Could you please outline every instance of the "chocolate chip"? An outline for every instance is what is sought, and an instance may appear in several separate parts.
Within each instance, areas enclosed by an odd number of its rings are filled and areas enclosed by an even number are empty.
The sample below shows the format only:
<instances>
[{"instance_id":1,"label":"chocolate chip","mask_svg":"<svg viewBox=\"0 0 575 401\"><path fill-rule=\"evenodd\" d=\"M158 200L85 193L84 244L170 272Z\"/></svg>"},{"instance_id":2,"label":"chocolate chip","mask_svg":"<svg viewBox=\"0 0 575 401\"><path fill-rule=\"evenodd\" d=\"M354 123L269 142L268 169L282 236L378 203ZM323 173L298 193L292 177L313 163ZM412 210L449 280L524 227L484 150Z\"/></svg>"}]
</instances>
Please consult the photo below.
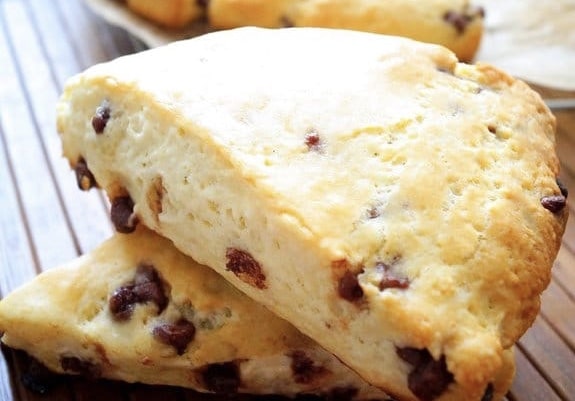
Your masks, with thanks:
<instances>
[{"instance_id":1,"label":"chocolate chip","mask_svg":"<svg viewBox=\"0 0 575 401\"><path fill-rule=\"evenodd\" d=\"M280 27L286 28L290 28L295 26L295 25L292 19L287 16L283 15L280 19Z\"/></svg>"},{"instance_id":2,"label":"chocolate chip","mask_svg":"<svg viewBox=\"0 0 575 401\"><path fill-rule=\"evenodd\" d=\"M134 281L115 290L109 300L109 309L115 319L119 321L123 321L128 320L131 316L136 303L154 302L158 308L158 313L162 312L168 304L168 298L165 293L164 285L156 270L151 265L145 264L140 264L137 269Z\"/></svg>"},{"instance_id":3,"label":"chocolate chip","mask_svg":"<svg viewBox=\"0 0 575 401\"><path fill-rule=\"evenodd\" d=\"M313 360L306 355L304 351L296 350L289 355L291 358L291 368L295 383L308 384L314 381L314 379L327 373L327 371L324 367L315 365Z\"/></svg>"},{"instance_id":4,"label":"chocolate chip","mask_svg":"<svg viewBox=\"0 0 575 401\"><path fill-rule=\"evenodd\" d=\"M189 343L194 339L196 331L195 326L190 322L184 319L181 319L174 323L165 323L155 327L153 330L153 334L156 339L163 343L174 347L179 355L182 355L185 351Z\"/></svg>"},{"instance_id":5,"label":"chocolate chip","mask_svg":"<svg viewBox=\"0 0 575 401\"><path fill-rule=\"evenodd\" d=\"M236 362L225 362L223 363L218 363L207 365L202 371L202 379L207 390L217 393L236 393L241 384L240 372Z\"/></svg>"},{"instance_id":6,"label":"chocolate chip","mask_svg":"<svg viewBox=\"0 0 575 401\"><path fill-rule=\"evenodd\" d=\"M196 0L196 4L201 8L207 8L208 4L209 4L209 0Z\"/></svg>"},{"instance_id":7,"label":"chocolate chip","mask_svg":"<svg viewBox=\"0 0 575 401\"><path fill-rule=\"evenodd\" d=\"M485 392L481 399L481 401L491 401L493 400L494 392L494 387L492 383L489 383L487 387L486 388Z\"/></svg>"},{"instance_id":8,"label":"chocolate chip","mask_svg":"<svg viewBox=\"0 0 575 401\"><path fill-rule=\"evenodd\" d=\"M481 7L476 7L468 6L462 11L451 10L446 12L443 16L443 20L453 25L459 34L463 34L468 26L474 19L478 18L483 19L485 15L485 10Z\"/></svg>"},{"instance_id":9,"label":"chocolate chip","mask_svg":"<svg viewBox=\"0 0 575 401\"><path fill-rule=\"evenodd\" d=\"M344 299L350 302L357 301L363 297L363 291L361 287L358 282L357 275L348 270L344 274L340 279L338 285L338 294Z\"/></svg>"},{"instance_id":10,"label":"chocolate chip","mask_svg":"<svg viewBox=\"0 0 575 401\"><path fill-rule=\"evenodd\" d=\"M94 130L97 134L102 134L110 118L110 109L108 101L104 100L96 109L95 114L92 119L91 123Z\"/></svg>"},{"instance_id":11,"label":"chocolate chip","mask_svg":"<svg viewBox=\"0 0 575 401\"><path fill-rule=\"evenodd\" d=\"M413 366L413 368L408 375L408 388L422 401L431 401L440 396L453 381L453 376L447 369L446 361L444 355L438 360L434 359L427 349L417 349L409 347L396 349L397 355L404 361Z\"/></svg>"},{"instance_id":12,"label":"chocolate chip","mask_svg":"<svg viewBox=\"0 0 575 401\"><path fill-rule=\"evenodd\" d=\"M85 360L72 356L62 356L60 359L60 366L65 372L69 372L81 375L81 376L94 379L101 377L101 371L99 366L90 361Z\"/></svg>"},{"instance_id":13,"label":"chocolate chip","mask_svg":"<svg viewBox=\"0 0 575 401\"><path fill-rule=\"evenodd\" d=\"M496 134L497 133L497 129L496 126L492 125L488 125L487 127L489 132L492 134Z\"/></svg>"},{"instance_id":14,"label":"chocolate chip","mask_svg":"<svg viewBox=\"0 0 575 401\"><path fill-rule=\"evenodd\" d=\"M404 289L409 288L410 282L407 278L398 276L395 272L394 274L392 267L386 264L380 262L376 265L376 269L382 274L382 278L379 284L380 291L392 288Z\"/></svg>"},{"instance_id":15,"label":"chocolate chip","mask_svg":"<svg viewBox=\"0 0 575 401\"><path fill-rule=\"evenodd\" d=\"M74 168L75 172L78 188L85 191L97 186L96 180L91 171L90 171L84 158L80 158L77 162Z\"/></svg>"},{"instance_id":16,"label":"chocolate chip","mask_svg":"<svg viewBox=\"0 0 575 401\"><path fill-rule=\"evenodd\" d=\"M558 179L556 179L556 182L559 188L562 195L566 198L568 198L568 188Z\"/></svg>"},{"instance_id":17,"label":"chocolate chip","mask_svg":"<svg viewBox=\"0 0 575 401\"><path fill-rule=\"evenodd\" d=\"M111 218L116 230L121 233L130 233L134 231L139 221L138 217L134 213L134 204L130 196L122 196L121 197L117 197L112 200L111 211Z\"/></svg>"},{"instance_id":18,"label":"chocolate chip","mask_svg":"<svg viewBox=\"0 0 575 401\"><path fill-rule=\"evenodd\" d=\"M406 347L402 348L397 348L396 351L397 355L404 361L414 366L421 364L427 356L425 352L423 352L427 350L422 350L410 347Z\"/></svg>"},{"instance_id":19,"label":"chocolate chip","mask_svg":"<svg viewBox=\"0 0 575 401\"><path fill-rule=\"evenodd\" d=\"M313 130L309 130L306 134L305 139L305 143L309 150L315 151L317 152L321 151L322 145L320 136L317 131Z\"/></svg>"},{"instance_id":20,"label":"chocolate chip","mask_svg":"<svg viewBox=\"0 0 575 401\"><path fill-rule=\"evenodd\" d=\"M351 387L336 387L329 392L326 397L326 401L350 401L355 398L359 391L357 388Z\"/></svg>"},{"instance_id":21,"label":"chocolate chip","mask_svg":"<svg viewBox=\"0 0 575 401\"><path fill-rule=\"evenodd\" d=\"M239 279L259 289L263 289L267 288L266 282L266 278L258 261L255 260L252 255L245 251L234 248L228 248L226 251L226 256L227 260L226 265L226 269L233 272Z\"/></svg>"},{"instance_id":22,"label":"chocolate chip","mask_svg":"<svg viewBox=\"0 0 575 401\"><path fill-rule=\"evenodd\" d=\"M469 16L460 12L452 10L446 12L443 16L444 21L452 25L456 29L459 34L463 34L468 25L473 19Z\"/></svg>"},{"instance_id":23,"label":"chocolate chip","mask_svg":"<svg viewBox=\"0 0 575 401\"><path fill-rule=\"evenodd\" d=\"M566 197L563 195L553 195L549 196L541 197L540 201L543 207L553 213L557 213L564 209L566 205Z\"/></svg>"},{"instance_id":24,"label":"chocolate chip","mask_svg":"<svg viewBox=\"0 0 575 401\"><path fill-rule=\"evenodd\" d=\"M143 263L138 266L134 282L133 292L136 294L138 302L142 303L152 301L158 306L158 313L160 313L164 310L168 303L168 297L166 296L163 283L156 270L152 265Z\"/></svg>"},{"instance_id":25,"label":"chocolate chip","mask_svg":"<svg viewBox=\"0 0 575 401\"><path fill-rule=\"evenodd\" d=\"M123 286L115 290L109 300L108 305L110 311L115 320L122 321L128 320L131 316L135 305L138 301L137 295L133 292L133 284L128 286Z\"/></svg>"}]
</instances>

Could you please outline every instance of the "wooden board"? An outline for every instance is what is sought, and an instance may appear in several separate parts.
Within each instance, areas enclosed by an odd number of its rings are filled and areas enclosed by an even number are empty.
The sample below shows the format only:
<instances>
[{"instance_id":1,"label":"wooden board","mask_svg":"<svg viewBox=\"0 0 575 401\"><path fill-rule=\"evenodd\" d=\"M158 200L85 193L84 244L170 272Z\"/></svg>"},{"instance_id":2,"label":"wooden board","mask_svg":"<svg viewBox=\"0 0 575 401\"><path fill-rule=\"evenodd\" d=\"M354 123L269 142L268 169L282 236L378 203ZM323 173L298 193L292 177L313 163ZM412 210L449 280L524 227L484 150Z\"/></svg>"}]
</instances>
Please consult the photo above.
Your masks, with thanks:
<instances>
[{"instance_id":1,"label":"wooden board","mask_svg":"<svg viewBox=\"0 0 575 401\"><path fill-rule=\"evenodd\" d=\"M5 294L41 272L91 250L113 232L108 218L108 203L99 191L82 192L77 189L73 174L61 155L59 139L55 130L55 102L66 79L73 74L93 64L139 50L139 45L125 32L108 24L90 12L80 0L0 0L0 294ZM516 379L508 397L509 401L575 400L575 222L572 217L569 223L553 274L553 281L543 297L542 311L534 326L520 341L517 354L518 369ZM57 380L49 394L41 397L22 386L22 376L29 368L29 362L22 353L4 349L0 361L0 401L30 400L64 401L97 400L119 400L142 401L154 399L192 401L225 399L200 395L188 390L63 377ZM575 191L575 110L556 111L558 119L558 151L563 164L562 181ZM575 97L575 93L562 93L539 88L544 97ZM575 195L569 199L569 209L575 214Z\"/></svg>"}]
</instances>

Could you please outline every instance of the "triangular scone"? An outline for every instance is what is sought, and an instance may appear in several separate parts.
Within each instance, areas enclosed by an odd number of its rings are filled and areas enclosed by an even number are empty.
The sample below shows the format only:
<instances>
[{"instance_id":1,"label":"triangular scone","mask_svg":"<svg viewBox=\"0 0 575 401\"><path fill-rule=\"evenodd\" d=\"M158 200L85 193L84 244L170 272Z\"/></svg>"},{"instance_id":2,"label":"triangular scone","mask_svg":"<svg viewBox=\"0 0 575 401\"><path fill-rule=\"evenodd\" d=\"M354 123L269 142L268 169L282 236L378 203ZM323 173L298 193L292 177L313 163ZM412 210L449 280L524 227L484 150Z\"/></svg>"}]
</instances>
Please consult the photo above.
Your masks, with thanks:
<instances>
[{"instance_id":1,"label":"triangular scone","mask_svg":"<svg viewBox=\"0 0 575 401\"><path fill-rule=\"evenodd\" d=\"M128 233L139 221L173 241L180 250L216 270L237 287L296 326L358 372L364 379L403 400L481 400L503 364L503 353L524 333L536 316L567 219L566 190L556 179L560 165L554 151L555 120L539 96L526 85L489 66L460 64L449 50L404 39L357 32L306 28L274 30L247 28L209 34L96 66L69 80L58 107L58 126L65 155L75 167L82 189L98 183L112 199L112 218L118 230Z\"/></svg>"},{"instance_id":2,"label":"triangular scone","mask_svg":"<svg viewBox=\"0 0 575 401\"><path fill-rule=\"evenodd\" d=\"M117 234L92 252L66 265L49 270L0 301L0 333L5 332L1 340L9 346L27 351L53 371L145 383L182 386L205 392L211 392L297 395L301 393L311 393L346 399L387 399L384 393L361 380L356 374L293 327L241 293L212 270L198 264L175 249L169 241L142 227L131 235ZM504 389L513 374L502 373L499 389ZM511 359L508 366L511 373L514 365Z\"/></svg>"}]
</instances>

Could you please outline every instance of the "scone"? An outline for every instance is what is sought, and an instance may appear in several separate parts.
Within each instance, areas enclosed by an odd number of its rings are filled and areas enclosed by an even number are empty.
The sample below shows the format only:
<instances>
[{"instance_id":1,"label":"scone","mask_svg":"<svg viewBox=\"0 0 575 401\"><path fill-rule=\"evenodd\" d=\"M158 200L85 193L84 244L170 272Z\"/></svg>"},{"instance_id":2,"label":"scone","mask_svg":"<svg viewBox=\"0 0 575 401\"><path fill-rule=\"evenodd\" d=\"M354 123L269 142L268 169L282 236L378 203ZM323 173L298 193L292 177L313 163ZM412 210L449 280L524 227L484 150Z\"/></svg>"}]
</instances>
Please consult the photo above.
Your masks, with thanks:
<instances>
[{"instance_id":1,"label":"scone","mask_svg":"<svg viewBox=\"0 0 575 401\"><path fill-rule=\"evenodd\" d=\"M454 51L461 60L471 60L477 51L482 37L484 12L481 8L470 4L469 0L434 0L430 1L410 0L361 0L357 1L341 0L210 0L207 4L207 12L210 25L217 29L239 27L252 25L262 27L283 27L288 26L337 28L403 36L422 41L444 45Z\"/></svg>"},{"instance_id":2,"label":"scone","mask_svg":"<svg viewBox=\"0 0 575 401\"><path fill-rule=\"evenodd\" d=\"M456 53L461 60L470 61L474 56L482 39L484 12L482 8L471 4L469 0L435 0L422 2L418 0L274 0L125 0L128 8L138 14L160 25L170 28L181 28L194 22L206 19L209 26L214 30L250 26L277 28L289 26L337 28L403 36L422 41L446 46Z\"/></svg>"},{"instance_id":3,"label":"scone","mask_svg":"<svg viewBox=\"0 0 575 401\"><path fill-rule=\"evenodd\" d=\"M119 232L130 232L139 221L173 241L177 248L214 269L255 300L286 319L372 383L399 400L481 400L502 368L505 351L526 331L538 312L541 292L546 288L567 218L566 189L557 182L559 163L554 150L555 119L537 94L525 84L490 66L460 64L453 53L442 47L399 38L351 31L313 28L264 29L242 28L207 35L92 67L68 82L58 105L58 126L65 155L76 169L82 189L97 184L110 194L112 219Z\"/></svg>"},{"instance_id":4,"label":"scone","mask_svg":"<svg viewBox=\"0 0 575 401\"><path fill-rule=\"evenodd\" d=\"M180 253L168 241L143 228L130 236L117 234L90 253L63 266L49 270L0 301L0 333L4 333L1 341L14 348L25 350L55 372L110 378L131 382L183 386L204 392L296 395L302 393L320 394L328 397L344 396L349 400L388 400L384 393L361 380L356 374L293 327L244 295L207 267L202 266ZM498 391L504 390L513 375L502 370ZM512 373L514 366L510 353L507 368Z\"/></svg>"},{"instance_id":5,"label":"scone","mask_svg":"<svg viewBox=\"0 0 575 401\"><path fill-rule=\"evenodd\" d=\"M153 21L162 26L174 29L181 28L195 21L203 15L204 9L198 0L164 0L160 1L156 0L125 0L126 4L129 9L142 16Z\"/></svg>"}]
</instances>

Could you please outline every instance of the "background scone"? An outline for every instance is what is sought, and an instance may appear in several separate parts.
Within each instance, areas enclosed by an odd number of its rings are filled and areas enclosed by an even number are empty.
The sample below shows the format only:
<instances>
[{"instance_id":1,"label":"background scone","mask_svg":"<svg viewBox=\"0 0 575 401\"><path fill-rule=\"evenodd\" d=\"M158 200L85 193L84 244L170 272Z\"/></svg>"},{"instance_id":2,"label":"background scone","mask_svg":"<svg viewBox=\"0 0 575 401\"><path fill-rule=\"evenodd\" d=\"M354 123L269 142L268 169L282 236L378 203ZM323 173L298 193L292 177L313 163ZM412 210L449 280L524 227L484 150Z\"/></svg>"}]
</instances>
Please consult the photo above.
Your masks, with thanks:
<instances>
[{"instance_id":1,"label":"background scone","mask_svg":"<svg viewBox=\"0 0 575 401\"><path fill-rule=\"evenodd\" d=\"M330 396L347 395L349 400L384 400L388 398L384 393L361 380L356 374L293 327L244 295L210 269L200 265L176 250L170 242L142 227L130 236L117 234L92 252L63 266L49 270L0 301L0 332L4 343L12 347L25 350L55 372L87 375L94 378L102 377L127 381L187 387L204 392L296 395L300 393L310 393ZM507 368L501 372L498 392L505 391L513 375L514 365L510 353Z\"/></svg>"},{"instance_id":2,"label":"background scone","mask_svg":"<svg viewBox=\"0 0 575 401\"><path fill-rule=\"evenodd\" d=\"M482 37L484 12L481 8L471 5L468 0L434 0L430 1L408 0L361 0L357 1L339 0L210 0L207 4L208 22L215 28L232 28L245 26L274 27L294 26L299 27L318 27L348 29L408 37L416 40L443 45L454 51L461 60L471 60L477 51Z\"/></svg>"},{"instance_id":3,"label":"background scone","mask_svg":"<svg viewBox=\"0 0 575 401\"><path fill-rule=\"evenodd\" d=\"M66 156L82 177L91 174L112 200L112 217L119 231L130 232L138 220L172 240L179 249L218 271L241 290L297 326L372 383L401 400L482 400L502 367L505 353L531 324L539 309L539 295L547 284L567 218L566 191L556 181L559 165L554 149L555 120L538 95L526 85L489 66L461 64L447 49L402 38L340 30L301 28L274 30L247 28L210 34L97 66L70 80L58 106L58 126Z\"/></svg>"},{"instance_id":4,"label":"background scone","mask_svg":"<svg viewBox=\"0 0 575 401\"><path fill-rule=\"evenodd\" d=\"M356 1L342 0L211 0L207 1L191 0L126 0L129 8L135 12L161 25L171 28L178 28L207 17L207 22L212 29L226 29L247 26L278 28L289 26L338 28L409 37L416 40L444 45L456 53L461 60L471 60L478 49L483 32L484 9L473 5L467 0L429 0L424 2L417 0L360 0Z\"/></svg>"},{"instance_id":5,"label":"background scone","mask_svg":"<svg viewBox=\"0 0 575 401\"><path fill-rule=\"evenodd\" d=\"M155 22L160 25L170 28L181 28L197 20L202 17L204 10L198 0L164 0L160 1L156 0L125 0L127 5L131 10L140 15Z\"/></svg>"}]
</instances>

